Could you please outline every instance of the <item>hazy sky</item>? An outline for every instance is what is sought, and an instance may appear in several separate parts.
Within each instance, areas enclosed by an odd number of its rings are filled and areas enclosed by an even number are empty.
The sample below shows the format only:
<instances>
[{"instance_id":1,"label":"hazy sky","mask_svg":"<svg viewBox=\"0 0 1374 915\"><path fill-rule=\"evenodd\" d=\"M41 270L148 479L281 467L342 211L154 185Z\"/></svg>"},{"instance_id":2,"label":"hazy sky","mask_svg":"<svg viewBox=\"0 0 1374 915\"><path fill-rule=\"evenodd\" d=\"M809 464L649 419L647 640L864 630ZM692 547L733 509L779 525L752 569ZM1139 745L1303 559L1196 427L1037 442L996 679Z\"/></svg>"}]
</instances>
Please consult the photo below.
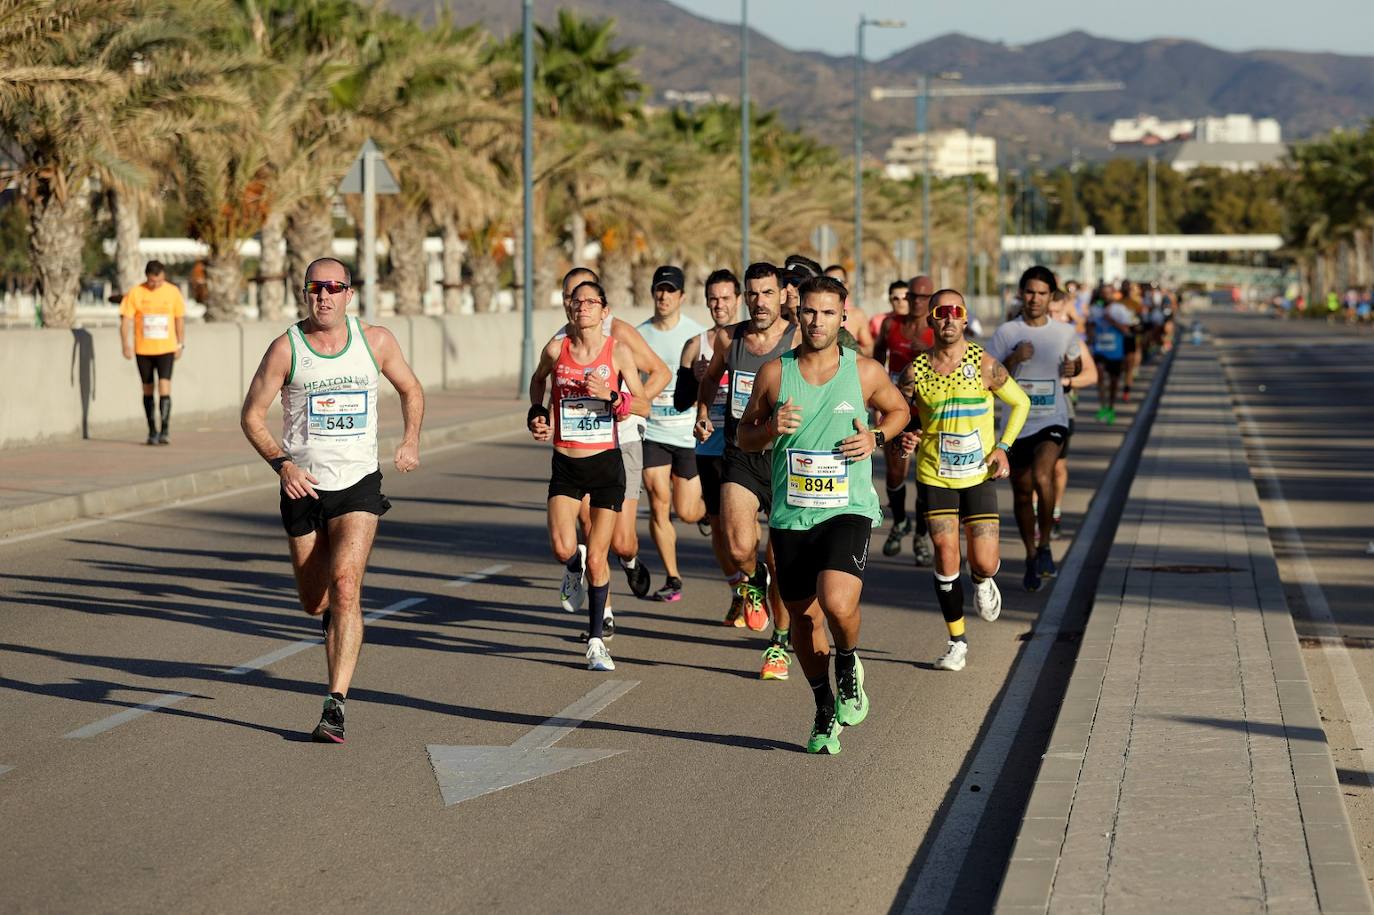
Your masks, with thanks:
<instances>
[{"instance_id":1,"label":"hazy sky","mask_svg":"<svg viewBox=\"0 0 1374 915\"><path fill-rule=\"evenodd\" d=\"M934 36L956 31L987 40L1024 43L1079 29L1107 37L1134 40L1167 36L1189 38L1229 50L1273 49L1319 51L1374 56L1374 0L1305 0L1301 3L1275 0L1151 0L1144 2L1085 3L1080 0L1040 0L1031 4L1003 0L966 0L960 3L917 3L910 0L861 0L855 5L837 3L832 0L753 0L748 4L751 26L793 49L822 49L840 56L854 53L855 6L872 18L905 18L908 27L902 30L867 29L865 55L874 60ZM679 6L713 20L739 22L741 0L671 0Z\"/></svg>"}]
</instances>

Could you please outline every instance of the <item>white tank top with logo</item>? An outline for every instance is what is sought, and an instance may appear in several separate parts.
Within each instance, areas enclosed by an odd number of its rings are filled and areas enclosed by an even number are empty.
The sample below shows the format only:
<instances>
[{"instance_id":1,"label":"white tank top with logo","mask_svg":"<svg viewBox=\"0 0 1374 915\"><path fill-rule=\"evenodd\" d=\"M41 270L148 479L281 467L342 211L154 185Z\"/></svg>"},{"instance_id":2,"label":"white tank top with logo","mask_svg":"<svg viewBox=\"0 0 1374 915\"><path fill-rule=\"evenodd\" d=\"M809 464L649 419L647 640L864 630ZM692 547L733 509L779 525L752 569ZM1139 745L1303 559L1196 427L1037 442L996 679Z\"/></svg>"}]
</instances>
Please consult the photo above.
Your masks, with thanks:
<instances>
[{"instance_id":1,"label":"white tank top with logo","mask_svg":"<svg viewBox=\"0 0 1374 915\"><path fill-rule=\"evenodd\" d=\"M314 351L297 324L286 331L292 352L292 369L281 395L283 411L283 447L293 463L318 479L315 489L329 491L344 490L378 469L377 450L377 399L379 370L356 317L347 317L348 340L339 354L327 355Z\"/></svg>"}]
</instances>

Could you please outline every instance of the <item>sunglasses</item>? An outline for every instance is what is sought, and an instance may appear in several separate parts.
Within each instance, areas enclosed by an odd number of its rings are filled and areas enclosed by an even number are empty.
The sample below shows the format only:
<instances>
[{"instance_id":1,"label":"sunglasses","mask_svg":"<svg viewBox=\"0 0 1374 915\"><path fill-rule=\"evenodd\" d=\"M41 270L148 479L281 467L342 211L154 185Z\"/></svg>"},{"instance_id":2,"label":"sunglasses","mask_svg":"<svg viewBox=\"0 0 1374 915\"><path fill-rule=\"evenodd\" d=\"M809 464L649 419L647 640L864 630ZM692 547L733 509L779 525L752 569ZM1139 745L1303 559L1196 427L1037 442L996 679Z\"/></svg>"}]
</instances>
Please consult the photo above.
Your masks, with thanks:
<instances>
[{"instance_id":1,"label":"sunglasses","mask_svg":"<svg viewBox=\"0 0 1374 915\"><path fill-rule=\"evenodd\" d=\"M967 318L967 311L964 305L956 304L946 304L937 306L932 311L932 316L938 320L946 320L950 319L963 320Z\"/></svg>"},{"instance_id":2,"label":"sunglasses","mask_svg":"<svg viewBox=\"0 0 1374 915\"><path fill-rule=\"evenodd\" d=\"M336 295L350 288L349 284L337 281L326 281L312 280L305 282L303 289L306 295L325 295Z\"/></svg>"}]
</instances>

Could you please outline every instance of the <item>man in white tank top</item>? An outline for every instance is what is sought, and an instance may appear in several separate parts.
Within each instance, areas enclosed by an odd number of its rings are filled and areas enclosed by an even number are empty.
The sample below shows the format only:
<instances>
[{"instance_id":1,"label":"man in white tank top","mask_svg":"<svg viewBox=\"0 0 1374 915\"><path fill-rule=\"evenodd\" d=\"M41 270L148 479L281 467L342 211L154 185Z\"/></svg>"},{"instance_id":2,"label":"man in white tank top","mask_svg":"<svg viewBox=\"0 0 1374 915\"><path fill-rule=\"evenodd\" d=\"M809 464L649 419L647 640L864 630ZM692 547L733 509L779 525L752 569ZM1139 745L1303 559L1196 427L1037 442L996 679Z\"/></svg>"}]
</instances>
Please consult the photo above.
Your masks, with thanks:
<instances>
[{"instance_id":1,"label":"man in white tank top","mask_svg":"<svg viewBox=\"0 0 1374 915\"><path fill-rule=\"evenodd\" d=\"M379 518L391 506L381 492L377 450L377 410L378 374L386 377L400 395L404 424L403 438L394 455L394 467L403 474L419 467L418 444L424 408L423 391L390 330L367 325L345 313L353 295L348 267L334 258L319 258L308 267L303 295L311 314L271 342L250 385L241 413L241 425L250 443L281 477L281 510L302 609L322 619L329 683L322 716L311 737L318 742L344 743L344 704L363 641L361 585ZM283 434L280 446L265 426L268 407L279 392L283 408Z\"/></svg>"}]
</instances>

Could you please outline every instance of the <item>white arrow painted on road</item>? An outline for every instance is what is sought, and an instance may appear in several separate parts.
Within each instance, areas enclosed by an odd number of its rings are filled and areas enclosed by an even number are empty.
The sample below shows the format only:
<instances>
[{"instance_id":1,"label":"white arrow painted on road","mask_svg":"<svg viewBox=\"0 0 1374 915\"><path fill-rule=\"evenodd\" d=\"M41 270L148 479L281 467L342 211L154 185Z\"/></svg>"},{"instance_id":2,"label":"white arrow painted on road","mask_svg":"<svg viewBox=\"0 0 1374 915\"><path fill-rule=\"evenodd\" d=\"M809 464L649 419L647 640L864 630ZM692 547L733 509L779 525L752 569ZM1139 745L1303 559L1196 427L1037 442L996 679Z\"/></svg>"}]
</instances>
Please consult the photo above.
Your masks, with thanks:
<instances>
[{"instance_id":1,"label":"white arrow painted on road","mask_svg":"<svg viewBox=\"0 0 1374 915\"><path fill-rule=\"evenodd\" d=\"M554 749L553 745L638 685L638 681L606 681L560 712L533 729L510 746L466 746L428 745L427 750L445 805L452 806L467 800L620 754L624 750L578 749Z\"/></svg>"}]
</instances>

